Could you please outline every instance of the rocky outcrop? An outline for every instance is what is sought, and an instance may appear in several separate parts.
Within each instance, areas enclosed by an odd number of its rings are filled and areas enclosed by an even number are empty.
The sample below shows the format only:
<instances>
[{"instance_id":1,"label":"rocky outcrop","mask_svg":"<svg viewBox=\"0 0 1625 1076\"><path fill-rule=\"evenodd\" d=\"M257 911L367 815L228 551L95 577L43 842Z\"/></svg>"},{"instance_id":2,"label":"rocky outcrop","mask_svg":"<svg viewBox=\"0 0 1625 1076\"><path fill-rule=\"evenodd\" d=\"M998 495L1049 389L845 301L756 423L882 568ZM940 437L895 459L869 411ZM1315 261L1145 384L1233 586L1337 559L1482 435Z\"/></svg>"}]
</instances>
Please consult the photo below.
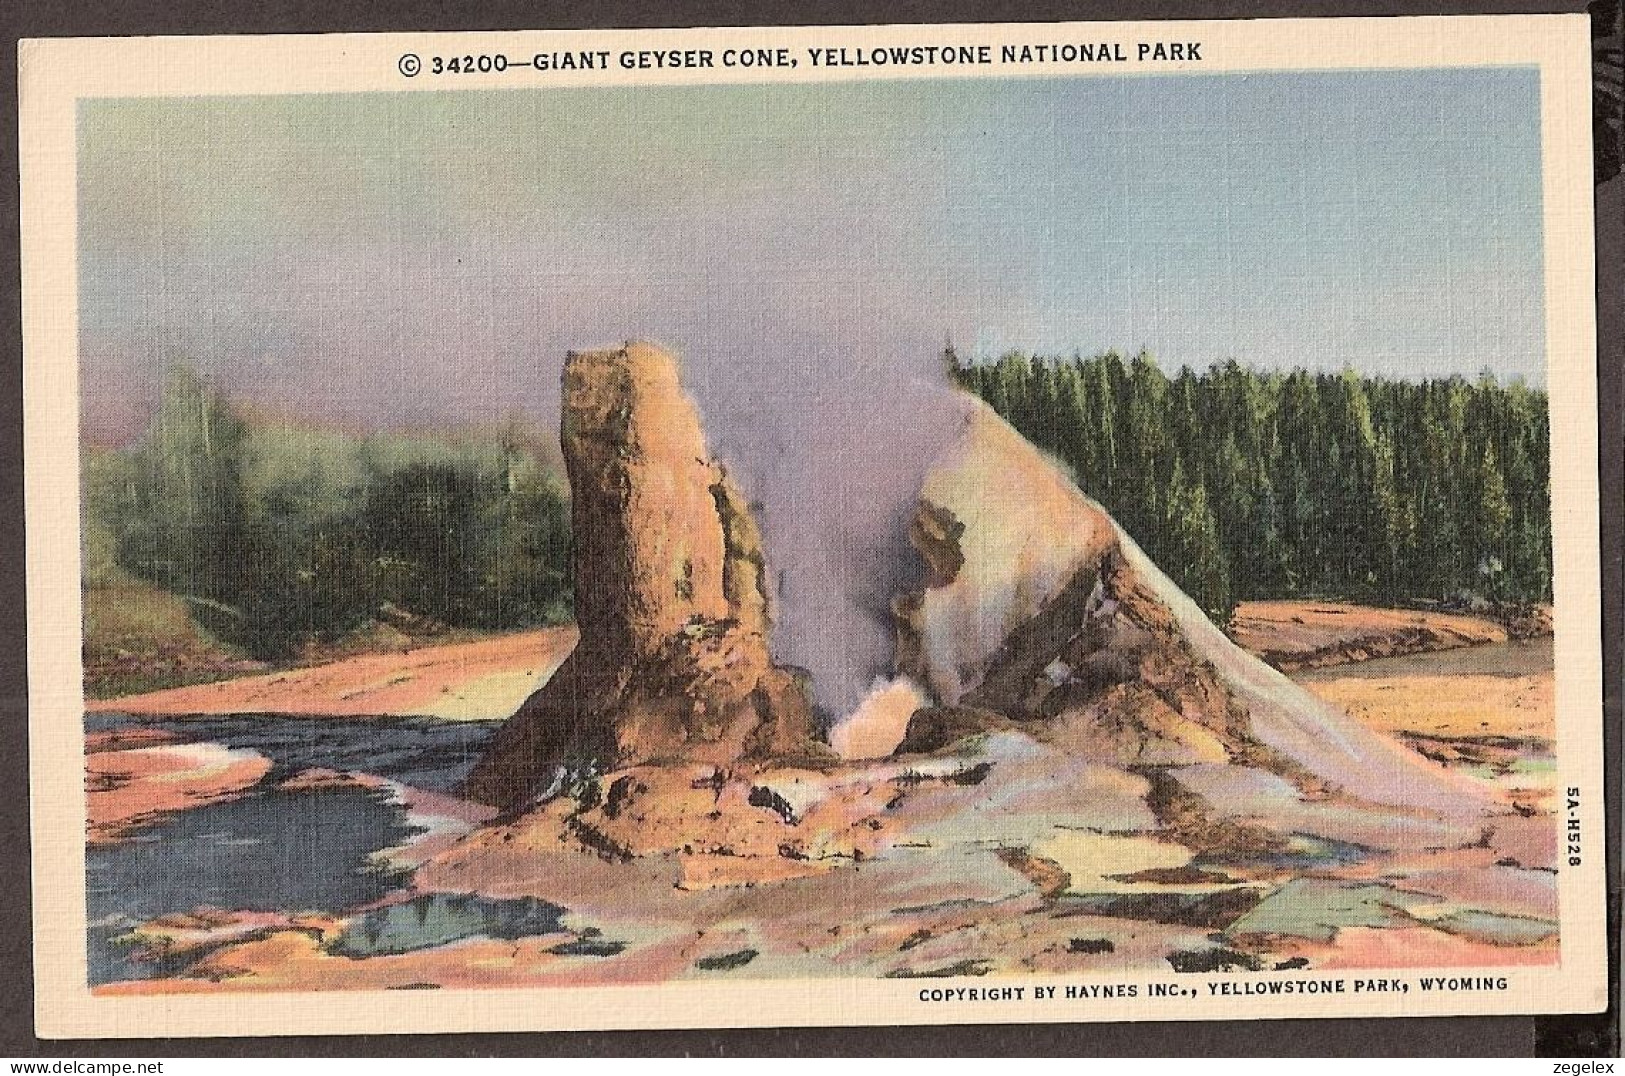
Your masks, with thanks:
<instances>
[{"instance_id":1,"label":"rocky outcrop","mask_svg":"<svg viewBox=\"0 0 1625 1076\"><path fill-rule=\"evenodd\" d=\"M619 350L570 354L563 375L561 442L572 490L576 614L581 639L568 659L501 729L467 781L466 792L475 799L505 807L518 807L552 784L562 765L610 770L629 763L674 760L720 764L814 751L814 715L802 676L772 662L767 641L771 623L760 537L747 504L721 464L710 458L695 408L681 387L676 359L649 344L630 344Z\"/></svg>"},{"instance_id":2,"label":"rocky outcrop","mask_svg":"<svg viewBox=\"0 0 1625 1076\"><path fill-rule=\"evenodd\" d=\"M1067 476L984 405L972 410L959 441L928 475L910 535L925 564L925 585L893 602L898 634L897 671L926 686L938 703L914 714L899 751L934 751L977 732L1016 728L1094 762L1130 768L1232 763L1272 771L1311 795L1341 790L1377 802L1457 812L1481 810L1485 793L1315 698L1229 641Z\"/></svg>"},{"instance_id":3,"label":"rocky outcrop","mask_svg":"<svg viewBox=\"0 0 1625 1076\"><path fill-rule=\"evenodd\" d=\"M932 650L911 641L931 638L933 605L965 612L974 585L954 579L902 600L900 636L912 642L899 655L914 662L908 673L938 685L946 705L922 710L911 720L901 751L936 750L972 732L1015 727L1063 744L1092 760L1120 766L1177 765L1253 760L1268 754L1248 736L1244 711L1235 705L1214 671L1183 643L1169 613L1128 569L1121 551L1112 542L1078 566L1064 584L1050 591L1008 592L1005 598L1023 614L995 648L957 651L952 670L934 667ZM920 517L941 520L949 511L926 501ZM1012 612L1008 607L983 611L992 622L1006 623Z\"/></svg>"},{"instance_id":4,"label":"rocky outcrop","mask_svg":"<svg viewBox=\"0 0 1625 1076\"><path fill-rule=\"evenodd\" d=\"M1127 565L1111 518L1076 491L1062 473L989 410L979 409L971 414L959 443L927 477L910 535L925 564L924 587L897 599L898 671L930 687L941 704L917 713L900 748L906 751L936 750L973 731L1015 727L1061 741L1092 760L1124 766L1221 762L1261 754L1214 671L1185 647L1171 615Z\"/></svg>"},{"instance_id":5,"label":"rocky outcrop","mask_svg":"<svg viewBox=\"0 0 1625 1076\"><path fill-rule=\"evenodd\" d=\"M1004 643L1031 623L1081 572L1093 572L1115 540L1115 527L1105 512L1082 497L1063 475L985 405L977 404L968 412L961 434L927 474L909 535L925 566L922 588L894 599L893 608L898 627L896 670L922 683L943 705L953 705L984 680Z\"/></svg>"}]
</instances>

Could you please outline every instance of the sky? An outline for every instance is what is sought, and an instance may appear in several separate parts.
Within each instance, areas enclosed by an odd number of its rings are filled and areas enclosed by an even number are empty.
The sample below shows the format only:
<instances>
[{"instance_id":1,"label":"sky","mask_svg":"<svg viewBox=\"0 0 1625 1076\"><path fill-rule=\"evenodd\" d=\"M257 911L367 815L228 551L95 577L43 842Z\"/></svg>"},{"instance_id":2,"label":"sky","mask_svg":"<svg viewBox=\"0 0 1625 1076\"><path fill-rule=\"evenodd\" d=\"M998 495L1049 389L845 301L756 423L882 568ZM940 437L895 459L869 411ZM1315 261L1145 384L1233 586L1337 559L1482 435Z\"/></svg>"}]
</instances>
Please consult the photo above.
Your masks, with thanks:
<instances>
[{"instance_id":1,"label":"sky","mask_svg":"<svg viewBox=\"0 0 1625 1076\"><path fill-rule=\"evenodd\" d=\"M551 370L565 351L641 336L668 343L708 377L733 378L749 363L794 383L798 366L928 365L950 336L962 353L1151 351L1167 369L1225 360L1414 377L1481 370L1544 381L1538 75L1531 69L1482 70L871 82L867 84L460 92L87 101L80 116L81 344L87 436L119 439L142 427L164 362L185 356L245 398L360 425L434 424L557 408Z\"/></svg>"},{"instance_id":2,"label":"sky","mask_svg":"<svg viewBox=\"0 0 1625 1076\"><path fill-rule=\"evenodd\" d=\"M790 613L775 637L782 654L822 674L829 706L849 707L890 660L887 600L911 562L902 533L926 463L954 430L937 360L948 339L966 356L1150 351L1168 371L1223 361L1410 377L1482 372L1545 383L1538 75L1532 68L1441 71L1181 75L83 101L79 117L81 432L90 443L126 444L145 427L165 365L188 360L233 398L275 412L354 429L451 427L521 416L555 428L563 354L642 337L677 352L713 445L756 501Z\"/></svg>"}]
</instances>

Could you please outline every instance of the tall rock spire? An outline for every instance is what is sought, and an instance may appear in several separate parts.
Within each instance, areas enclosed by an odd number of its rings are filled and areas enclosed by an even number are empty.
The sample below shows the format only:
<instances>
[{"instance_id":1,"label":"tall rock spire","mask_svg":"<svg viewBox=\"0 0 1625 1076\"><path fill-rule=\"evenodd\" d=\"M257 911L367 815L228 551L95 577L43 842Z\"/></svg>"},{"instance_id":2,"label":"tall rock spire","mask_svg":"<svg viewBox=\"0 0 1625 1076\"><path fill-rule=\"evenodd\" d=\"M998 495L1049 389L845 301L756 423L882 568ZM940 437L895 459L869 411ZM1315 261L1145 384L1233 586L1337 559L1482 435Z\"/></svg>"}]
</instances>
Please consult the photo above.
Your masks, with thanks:
<instances>
[{"instance_id":1,"label":"tall rock spire","mask_svg":"<svg viewBox=\"0 0 1625 1076\"><path fill-rule=\"evenodd\" d=\"M677 759L718 763L812 750L816 727L805 684L793 671L773 664L769 650L770 619L760 538L749 507L722 466L710 458L696 410L682 389L676 359L653 346L633 342L620 350L569 354L563 376L561 443L572 491L576 615L581 638L573 654L501 729L466 783L473 798L507 807L519 806L551 784L560 765L595 763L605 769L632 762Z\"/></svg>"}]
</instances>

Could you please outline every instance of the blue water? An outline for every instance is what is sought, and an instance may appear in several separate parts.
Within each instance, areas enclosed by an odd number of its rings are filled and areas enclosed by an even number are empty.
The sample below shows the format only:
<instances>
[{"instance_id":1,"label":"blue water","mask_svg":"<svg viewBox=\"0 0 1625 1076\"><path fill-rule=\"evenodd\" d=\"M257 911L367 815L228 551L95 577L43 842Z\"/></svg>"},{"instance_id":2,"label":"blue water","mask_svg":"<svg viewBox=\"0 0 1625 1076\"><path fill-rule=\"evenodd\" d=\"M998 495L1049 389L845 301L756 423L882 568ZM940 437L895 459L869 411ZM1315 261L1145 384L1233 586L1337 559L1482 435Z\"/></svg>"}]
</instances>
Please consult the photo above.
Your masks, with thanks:
<instances>
[{"instance_id":1,"label":"blue water","mask_svg":"<svg viewBox=\"0 0 1625 1076\"><path fill-rule=\"evenodd\" d=\"M370 855L401 843L415 832L404 810L376 790L341 787L286 792L276 786L288 776L311 767L362 771L433 791L454 791L497 726L497 722L447 722L430 719L313 720L257 715L137 721L117 715L87 716L87 732L134 726L160 728L190 742L205 741L258 751L272 760L272 772L244 797L180 812L141 830L126 842L87 849L86 872L90 983L164 975L175 969L139 957L116 939L140 921L204 906L241 910L342 912L377 900L402 885L404 875L377 867Z\"/></svg>"},{"instance_id":2,"label":"blue water","mask_svg":"<svg viewBox=\"0 0 1625 1076\"><path fill-rule=\"evenodd\" d=\"M270 758L275 768L266 781L275 782L301 770L315 767L360 771L392 779L429 791L450 792L464 779L501 721L447 721L430 718L308 719L252 714L138 720L113 713L86 716L87 733L134 726L161 729L189 742L208 741L231 747L253 749Z\"/></svg>"},{"instance_id":3,"label":"blue water","mask_svg":"<svg viewBox=\"0 0 1625 1076\"><path fill-rule=\"evenodd\" d=\"M486 898L471 894L419 894L408 901L392 904L366 912L344 930L330 950L341 955L361 957L411 952L474 937L510 939L560 932L566 908L531 897L504 899ZM584 942L567 943L579 948Z\"/></svg>"}]
</instances>

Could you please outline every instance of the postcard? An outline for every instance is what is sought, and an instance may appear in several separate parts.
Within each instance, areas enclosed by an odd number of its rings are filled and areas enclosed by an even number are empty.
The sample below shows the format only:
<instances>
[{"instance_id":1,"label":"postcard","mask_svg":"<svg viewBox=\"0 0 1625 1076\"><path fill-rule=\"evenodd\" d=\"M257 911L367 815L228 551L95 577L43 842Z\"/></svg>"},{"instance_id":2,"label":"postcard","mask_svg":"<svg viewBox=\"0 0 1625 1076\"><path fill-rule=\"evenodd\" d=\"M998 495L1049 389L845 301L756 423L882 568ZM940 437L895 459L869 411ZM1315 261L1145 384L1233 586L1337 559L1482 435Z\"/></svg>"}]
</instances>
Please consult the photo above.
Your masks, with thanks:
<instances>
[{"instance_id":1,"label":"postcard","mask_svg":"<svg viewBox=\"0 0 1625 1076\"><path fill-rule=\"evenodd\" d=\"M1606 1000L1589 39L1582 15L1293 21L756 28L23 41L20 49L32 825L38 1032L47 1038L1599 1012Z\"/></svg>"}]
</instances>

